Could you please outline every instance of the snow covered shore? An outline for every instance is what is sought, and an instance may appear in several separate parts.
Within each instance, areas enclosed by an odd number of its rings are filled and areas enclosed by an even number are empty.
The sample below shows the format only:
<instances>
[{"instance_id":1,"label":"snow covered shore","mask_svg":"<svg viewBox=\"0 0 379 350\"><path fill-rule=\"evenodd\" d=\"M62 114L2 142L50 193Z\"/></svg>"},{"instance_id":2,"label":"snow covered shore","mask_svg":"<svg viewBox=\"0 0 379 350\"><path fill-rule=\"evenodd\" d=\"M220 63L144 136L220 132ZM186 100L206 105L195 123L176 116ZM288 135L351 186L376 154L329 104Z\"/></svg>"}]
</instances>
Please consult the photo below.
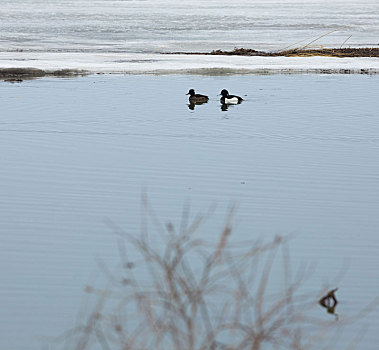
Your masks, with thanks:
<instances>
[{"instance_id":1,"label":"snow covered shore","mask_svg":"<svg viewBox=\"0 0 379 350\"><path fill-rule=\"evenodd\" d=\"M65 69L74 70L83 70L91 74L201 74L205 75L214 74L262 74L285 73L306 73L379 74L379 59L363 57L355 58L313 57L252 57L230 56L180 55L130 53L48 52L0 52L0 68L35 68L48 72Z\"/></svg>"}]
</instances>

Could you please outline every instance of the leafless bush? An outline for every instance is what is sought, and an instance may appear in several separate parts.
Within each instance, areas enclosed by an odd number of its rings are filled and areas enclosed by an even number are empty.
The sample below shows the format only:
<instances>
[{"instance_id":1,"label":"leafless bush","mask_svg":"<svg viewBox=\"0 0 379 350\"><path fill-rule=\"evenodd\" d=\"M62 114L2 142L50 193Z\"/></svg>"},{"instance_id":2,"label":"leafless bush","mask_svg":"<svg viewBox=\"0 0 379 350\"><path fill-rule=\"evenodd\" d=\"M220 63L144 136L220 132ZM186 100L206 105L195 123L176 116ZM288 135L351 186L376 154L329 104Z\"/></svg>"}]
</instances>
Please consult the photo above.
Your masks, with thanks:
<instances>
[{"instance_id":1,"label":"leafless bush","mask_svg":"<svg viewBox=\"0 0 379 350\"><path fill-rule=\"evenodd\" d=\"M107 271L109 287L99 290L87 286L87 291L97 296L97 304L82 327L77 328L72 335L77 350L92 349L112 349L135 350L149 349L170 350L199 350L228 349L232 350L285 349L309 349L318 333L331 325L322 323L310 313L311 307L317 307L317 296L302 294L301 288L306 277L310 275L311 266L303 266L295 273L291 273L287 238L277 237L268 242L254 242L238 244L231 242L233 208L216 243L210 244L198 238L205 217L198 217L190 222L188 212L184 213L181 226L178 230L169 222L160 235L162 242L155 244L146 227L138 236L126 233L112 223L108 223L119 236L119 251L122 267L117 273ZM280 265L282 283L271 284L269 280L275 268L276 273ZM145 214L154 221L154 215L145 199ZM139 255L140 259L130 260L130 250ZM318 349L323 348L316 342Z\"/></svg>"}]
</instances>

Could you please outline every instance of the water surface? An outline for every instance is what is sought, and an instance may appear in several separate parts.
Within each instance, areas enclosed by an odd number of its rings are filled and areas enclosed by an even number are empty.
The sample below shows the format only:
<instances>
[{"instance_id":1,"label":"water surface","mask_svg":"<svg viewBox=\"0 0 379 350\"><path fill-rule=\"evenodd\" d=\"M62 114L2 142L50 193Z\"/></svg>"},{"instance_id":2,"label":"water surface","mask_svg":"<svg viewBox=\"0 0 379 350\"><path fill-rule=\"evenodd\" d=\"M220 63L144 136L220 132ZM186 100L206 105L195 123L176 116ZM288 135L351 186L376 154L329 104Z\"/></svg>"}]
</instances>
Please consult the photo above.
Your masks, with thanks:
<instances>
[{"instance_id":1,"label":"water surface","mask_svg":"<svg viewBox=\"0 0 379 350\"><path fill-rule=\"evenodd\" d=\"M104 221L110 219L129 232L139 232L141 219L141 193L146 192L161 221L179 224L183 205L188 202L193 213L204 212L214 203L217 208L201 232L202 237L211 241L220 233L230 202L238 205L233 234L234 240L269 239L277 235L296 234L290 245L294 267L313 260L318 266L308 285L309 291L319 290L325 283L335 287L335 278L348 261L343 278L338 280L341 319L354 314L376 296L379 285L378 252L379 165L377 158L379 148L378 95L378 76L295 75L213 77L183 76L96 76L74 79L43 79L16 84L0 83L0 142L1 152L0 177L1 247L0 264L2 348L39 350L47 342L45 337L54 336L73 326L83 298L83 288L99 270L94 260L99 256L112 267L118 263L116 236ZM374 312L346 332L353 334L363 326L368 329L361 347L368 349L376 348L378 320ZM243 103L222 112L217 95L223 87L246 98ZM189 110L185 94L190 87L210 96L210 102Z\"/></svg>"}]
</instances>

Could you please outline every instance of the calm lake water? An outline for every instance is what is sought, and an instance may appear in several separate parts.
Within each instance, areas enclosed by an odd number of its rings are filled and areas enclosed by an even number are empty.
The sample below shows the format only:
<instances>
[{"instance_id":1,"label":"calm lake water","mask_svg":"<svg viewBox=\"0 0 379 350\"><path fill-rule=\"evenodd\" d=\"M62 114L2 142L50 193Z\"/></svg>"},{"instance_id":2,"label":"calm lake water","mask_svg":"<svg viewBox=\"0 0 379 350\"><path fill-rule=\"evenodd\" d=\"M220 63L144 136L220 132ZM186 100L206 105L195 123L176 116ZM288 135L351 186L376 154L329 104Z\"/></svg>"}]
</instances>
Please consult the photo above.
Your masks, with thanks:
<instances>
[{"instance_id":1,"label":"calm lake water","mask_svg":"<svg viewBox=\"0 0 379 350\"><path fill-rule=\"evenodd\" d=\"M233 238L237 241L261 238L266 241L277 235L295 234L290 244L293 267L314 261L317 266L307 288L312 292L327 284L338 288L340 319L346 319L360 310L378 295L379 285L379 185L379 161L378 76L298 75L249 76L95 76L73 79L41 79L18 84L0 83L0 182L1 242L0 269L1 348L6 349L53 349L55 343L49 338L60 334L74 325L77 313L82 305L85 285L92 282L99 269L95 262L98 256L111 266L118 263L117 237L104 221L110 219L129 232L139 232L141 220L141 193L145 192L161 221L179 223L183 206L189 203L192 213L205 212L213 203L217 208L200 233L210 242L220 233L231 202L238 206L234 224ZM341 344L345 345L362 327L366 329L365 336L358 348L375 349L377 345L379 320L374 311L347 328ZM246 98L243 103L222 112L217 95L223 87ZM190 87L210 96L210 102L189 110L185 94Z\"/></svg>"}]
</instances>

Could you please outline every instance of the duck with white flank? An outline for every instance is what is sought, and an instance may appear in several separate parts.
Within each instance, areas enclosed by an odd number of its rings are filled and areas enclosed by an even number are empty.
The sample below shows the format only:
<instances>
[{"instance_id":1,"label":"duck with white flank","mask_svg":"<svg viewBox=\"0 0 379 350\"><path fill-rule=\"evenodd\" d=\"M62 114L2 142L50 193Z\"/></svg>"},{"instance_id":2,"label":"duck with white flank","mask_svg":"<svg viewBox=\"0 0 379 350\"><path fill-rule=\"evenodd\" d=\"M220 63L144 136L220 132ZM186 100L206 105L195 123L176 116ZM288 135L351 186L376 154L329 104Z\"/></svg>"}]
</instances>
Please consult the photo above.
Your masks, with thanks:
<instances>
[{"instance_id":1,"label":"duck with white flank","mask_svg":"<svg viewBox=\"0 0 379 350\"><path fill-rule=\"evenodd\" d=\"M194 89L190 89L188 93L185 95L190 95L189 100L190 103L193 104L200 104L208 102L209 98L210 97L200 94L195 94L195 93Z\"/></svg>"},{"instance_id":2,"label":"duck with white flank","mask_svg":"<svg viewBox=\"0 0 379 350\"><path fill-rule=\"evenodd\" d=\"M244 99L240 97L235 95L230 95L228 91L225 89L224 88L221 92L221 97L220 102L223 104L238 104L242 102L243 100Z\"/></svg>"}]
</instances>

